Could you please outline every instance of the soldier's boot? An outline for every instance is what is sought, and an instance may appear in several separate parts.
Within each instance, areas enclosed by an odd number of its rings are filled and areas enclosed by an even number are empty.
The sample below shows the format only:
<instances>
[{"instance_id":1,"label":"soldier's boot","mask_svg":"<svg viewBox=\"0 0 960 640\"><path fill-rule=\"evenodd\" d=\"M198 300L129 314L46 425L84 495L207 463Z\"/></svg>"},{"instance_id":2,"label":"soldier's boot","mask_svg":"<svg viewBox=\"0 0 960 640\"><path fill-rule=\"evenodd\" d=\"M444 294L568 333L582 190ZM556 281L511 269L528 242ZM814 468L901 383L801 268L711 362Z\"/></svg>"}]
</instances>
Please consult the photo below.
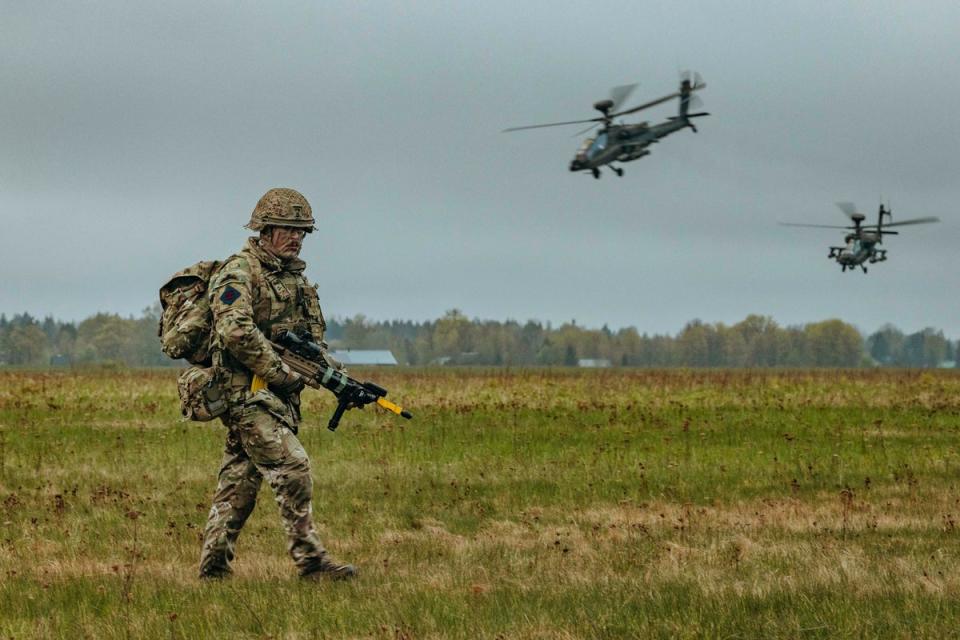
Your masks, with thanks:
<instances>
[{"instance_id":1,"label":"soldier's boot","mask_svg":"<svg viewBox=\"0 0 960 640\"><path fill-rule=\"evenodd\" d=\"M205 541L202 557L201 558L198 576L202 581L217 581L232 577L233 573L231 567L231 562L233 555L231 545L224 549L216 549L209 541Z\"/></svg>"},{"instance_id":2,"label":"soldier's boot","mask_svg":"<svg viewBox=\"0 0 960 640\"><path fill-rule=\"evenodd\" d=\"M340 563L333 560L326 554L321 557L320 561L301 574L301 578L308 580L320 580L324 579L339 580L346 580L351 579L357 576L357 570L353 565L349 564Z\"/></svg>"},{"instance_id":3,"label":"soldier's boot","mask_svg":"<svg viewBox=\"0 0 960 640\"><path fill-rule=\"evenodd\" d=\"M208 582L216 582L225 580L232 577L232 571L207 571L201 570L198 577L201 581Z\"/></svg>"}]
</instances>

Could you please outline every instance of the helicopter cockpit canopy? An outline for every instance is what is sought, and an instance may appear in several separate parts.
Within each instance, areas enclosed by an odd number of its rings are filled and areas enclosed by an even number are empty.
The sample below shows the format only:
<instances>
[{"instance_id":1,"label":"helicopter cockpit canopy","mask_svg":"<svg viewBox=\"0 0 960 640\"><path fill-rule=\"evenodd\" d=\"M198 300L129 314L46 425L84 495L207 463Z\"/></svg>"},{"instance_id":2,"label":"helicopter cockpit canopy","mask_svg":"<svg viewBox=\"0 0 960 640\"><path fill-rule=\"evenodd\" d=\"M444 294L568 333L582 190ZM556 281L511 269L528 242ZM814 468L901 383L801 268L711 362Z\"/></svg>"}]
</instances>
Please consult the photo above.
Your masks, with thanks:
<instances>
[{"instance_id":1,"label":"helicopter cockpit canopy","mask_svg":"<svg viewBox=\"0 0 960 640\"><path fill-rule=\"evenodd\" d=\"M585 149L587 157L592 158L605 150L607 145L607 132L602 132L595 137L597 138L586 140L582 149ZM590 146L586 146L588 142Z\"/></svg>"},{"instance_id":2,"label":"helicopter cockpit canopy","mask_svg":"<svg viewBox=\"0 0 960 640\"><path fill-rule=\"evenodd\" d=\"M587 152L593 143L595 138L589 137L582 142L575 155L579 157L585 157Z\"/></svg>"}]
</instances>

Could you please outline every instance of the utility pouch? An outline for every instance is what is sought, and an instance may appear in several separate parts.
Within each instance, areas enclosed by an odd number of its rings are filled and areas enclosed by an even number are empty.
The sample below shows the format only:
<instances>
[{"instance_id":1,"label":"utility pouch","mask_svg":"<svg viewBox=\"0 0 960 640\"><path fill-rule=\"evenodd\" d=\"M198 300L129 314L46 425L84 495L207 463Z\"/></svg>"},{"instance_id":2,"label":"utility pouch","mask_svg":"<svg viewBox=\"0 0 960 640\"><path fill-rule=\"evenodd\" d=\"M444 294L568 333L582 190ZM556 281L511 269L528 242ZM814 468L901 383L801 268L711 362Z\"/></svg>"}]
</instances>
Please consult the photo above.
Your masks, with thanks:
<instances>
[{"instance_id":1,"label":"utility pouch","mask_svg":"<svg viewBox=\"0 0 960 640\"><path fill-rule=\"evenodd\" d=\"M209 421L225 413L227 409L225 386L222 382L219 367L202 367L192 366L184 371L178 378L178 391L180 399L181 412L185 419L196 421Z\"/></svg>"},{"instance_id":2,"label":"utility pouch","mask_svg":"<svg viewBox=\"0 0 960 640\"><path fill-rule=\"evenodd\" d=\"M271 414L275 418L294 433L297 433L299 406L295 410L292 403L284 401L272 392L267 389L263 389L253 394L246 400L245 405L250 406L258 405L264 410Z\"/></svg>"}]
</instances>

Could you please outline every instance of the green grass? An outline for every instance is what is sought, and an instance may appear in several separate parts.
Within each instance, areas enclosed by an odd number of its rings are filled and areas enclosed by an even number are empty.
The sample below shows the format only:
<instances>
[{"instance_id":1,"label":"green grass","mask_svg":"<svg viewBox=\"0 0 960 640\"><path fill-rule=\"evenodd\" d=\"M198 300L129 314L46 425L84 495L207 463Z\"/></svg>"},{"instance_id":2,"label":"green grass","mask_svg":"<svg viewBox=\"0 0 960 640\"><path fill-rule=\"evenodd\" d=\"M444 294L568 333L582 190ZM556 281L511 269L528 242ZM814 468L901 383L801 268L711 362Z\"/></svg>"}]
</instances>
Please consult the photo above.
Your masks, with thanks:
<instances>
[{"instance_id":1,"label":"green grass","mask_svg":"<svg viewBox=\"0 0 960 640\"><path fill-rule=\"evenodd\" d=\"M953 637L960 626L960 377L952 372L831 371L797 372L372 370L357 372L381 383L416 415L411 423L371 409L347 413L336 435L325 430L333 398L308 391L301 437L313 463L315 514L322 537L335 556L359 565L362 577L350 584L302 584L296 577L268 488L238 543L235 579L204 585L195 580L200 541L225 433L219 425L180 422L173 372L0 372L0 638L547 638L674 637L767 638Z\"/></svg>"}]
</instances>

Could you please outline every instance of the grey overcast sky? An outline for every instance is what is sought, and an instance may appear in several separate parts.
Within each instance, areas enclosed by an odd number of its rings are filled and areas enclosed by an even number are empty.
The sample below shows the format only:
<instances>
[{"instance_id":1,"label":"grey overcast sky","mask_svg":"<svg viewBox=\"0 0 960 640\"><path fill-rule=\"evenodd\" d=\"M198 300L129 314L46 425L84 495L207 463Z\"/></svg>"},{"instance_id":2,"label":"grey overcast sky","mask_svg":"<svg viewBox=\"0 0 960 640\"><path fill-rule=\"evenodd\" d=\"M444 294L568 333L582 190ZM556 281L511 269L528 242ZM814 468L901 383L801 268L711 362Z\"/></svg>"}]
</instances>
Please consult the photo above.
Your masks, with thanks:
<instances>
[{"instance_id":1,"label":"grey overcast sky","mask_svg":"<svg viewBox=\"0 0 960 640\"><path fill-rule=\"evenodd\" d=\"M642 332L676 333L690 319L730 323L756 312L788 325L839 317L870 333L887 321L911 332L930 325L960 338L960 299L957 295L960 237L960 3L951 2L603 2L27 2L0 0L0 269L0 311L78 320L98 311L139 315L168 275L193 261L228 256L248 235L242 227L261 194L273 185L295 187L310 199L321 231L308 238L303 252L327 315L424 320L457 306L471 317L635 326ZM674 91L680 68L698 70L707 82L700 133L674 133L642 160L624 165L626 176L571 174L566 167L579 142L575 127L501 133L506 126L593 117L591 105L613 86L638 81L635 103ZM872 218L881 197L892 202L895 219L939 214L942 224L912 227L885 243L891 259L863 273L845 274L825 256L842 239L839 230L781 228L779 220L843 225L836 200L854 200ZM642 114L654 122L674 113L671 103Z\"/></svg>"}]
</instances>

